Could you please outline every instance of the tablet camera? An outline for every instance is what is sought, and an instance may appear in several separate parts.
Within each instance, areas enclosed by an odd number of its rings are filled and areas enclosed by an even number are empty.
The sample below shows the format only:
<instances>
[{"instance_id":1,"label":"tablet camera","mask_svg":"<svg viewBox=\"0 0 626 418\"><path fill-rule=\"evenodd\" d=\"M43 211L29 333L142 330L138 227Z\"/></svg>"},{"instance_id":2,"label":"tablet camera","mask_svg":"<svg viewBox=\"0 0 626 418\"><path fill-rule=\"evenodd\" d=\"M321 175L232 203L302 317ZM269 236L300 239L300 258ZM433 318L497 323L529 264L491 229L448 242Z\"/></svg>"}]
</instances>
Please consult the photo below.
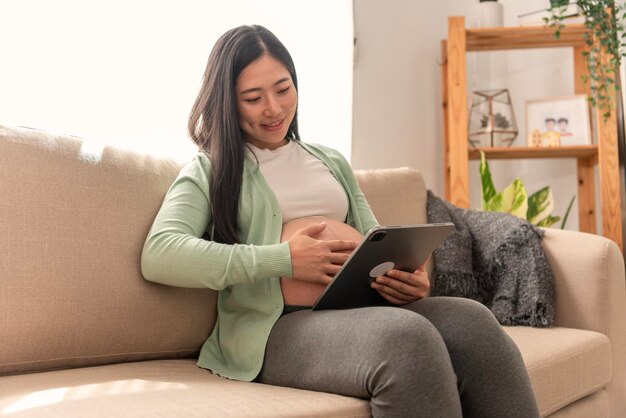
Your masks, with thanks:
<instances>
[{"instance_id":1,"label":"tablet camera","mask_svg":"<svg viewBox=\"0 0 626 418\"><path fill-rule=\"evenodd\" d=\"M380 231L372 235L372 236L370 239L371 242L377 242L383 240L384 238L387 234L388 233L384 231Z\"/></svg>"}]
</instances>

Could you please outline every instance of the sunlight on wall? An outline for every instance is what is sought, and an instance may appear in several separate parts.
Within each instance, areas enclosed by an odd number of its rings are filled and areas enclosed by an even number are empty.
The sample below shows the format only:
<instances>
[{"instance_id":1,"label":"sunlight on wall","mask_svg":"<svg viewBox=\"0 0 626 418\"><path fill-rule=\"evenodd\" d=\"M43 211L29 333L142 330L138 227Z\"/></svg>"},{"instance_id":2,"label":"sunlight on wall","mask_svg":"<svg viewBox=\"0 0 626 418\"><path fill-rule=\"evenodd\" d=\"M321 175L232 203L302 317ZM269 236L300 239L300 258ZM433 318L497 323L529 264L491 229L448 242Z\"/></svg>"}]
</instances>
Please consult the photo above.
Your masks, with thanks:
<instances>
[{"instance_id":1,"label":"sunlight on wall","mask_svg":"<svg viewBox=\"0 0 626 418\"><path fill-rule=\"evenodd\" d=\"M259 23L271 29L290 50L298 70L300 103L299 111L301 136L305 141L321 143L339 149L349 160L351 139L352 71L352 2L348 0L328 0L296 3L286 0L238 0L229 2L190 0L163 2L113 0L106 2L23 0L1 3L0 46L3 56L0 72L0 124L25 126L81 136L87 139L120 147L185 160L192 156L195 149L186 132L187 117L199 88L209 53L216 39L228 29L243 24Z\"/></svg>"}]
</instances>

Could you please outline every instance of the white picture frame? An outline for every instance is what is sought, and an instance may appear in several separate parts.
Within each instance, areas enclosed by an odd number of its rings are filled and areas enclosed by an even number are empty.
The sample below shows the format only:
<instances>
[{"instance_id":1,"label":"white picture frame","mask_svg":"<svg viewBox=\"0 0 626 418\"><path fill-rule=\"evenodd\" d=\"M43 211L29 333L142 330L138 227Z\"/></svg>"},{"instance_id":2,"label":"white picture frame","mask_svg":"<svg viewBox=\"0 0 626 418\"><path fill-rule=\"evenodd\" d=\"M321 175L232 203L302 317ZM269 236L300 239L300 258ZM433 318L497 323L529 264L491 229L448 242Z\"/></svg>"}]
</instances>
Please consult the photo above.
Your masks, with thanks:
<instances>
[{"instance_id":1,"label":"white picture frame","mask_svg":"<svg viewBox=\"0 0 626 418\"><path fill-rule=\"evenodd\" d=\"M548 97L526 100L525 104L526 132L530 146L537 146L537 144L531 144L532 133L538 131L545 137L549 132L558 132L560 140L560 146L592 145L592 140L589 103L585 94L580 95ZM543 146L551 146L544 143Z\"/></svg>"}]
</instances>

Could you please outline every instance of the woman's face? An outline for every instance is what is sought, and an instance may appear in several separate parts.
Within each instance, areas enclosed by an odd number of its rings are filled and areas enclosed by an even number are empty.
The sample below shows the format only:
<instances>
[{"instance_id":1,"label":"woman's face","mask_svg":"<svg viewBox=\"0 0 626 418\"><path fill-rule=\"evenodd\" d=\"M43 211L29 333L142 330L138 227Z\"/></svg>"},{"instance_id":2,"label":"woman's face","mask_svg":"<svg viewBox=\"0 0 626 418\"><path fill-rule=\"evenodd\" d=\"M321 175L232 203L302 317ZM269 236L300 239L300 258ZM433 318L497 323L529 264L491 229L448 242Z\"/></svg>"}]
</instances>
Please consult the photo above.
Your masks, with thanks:
<instances>
[{"instance_id":1,"label":"woman's face","mask_svg":"<svg viewBox=\"0 0 626 418\"><path fill-rule=\"evenodd\" d=\"M275 149L287 143L285 138L296 111L297 105L297 93L287 68L279 61L267 54L265 54L258 59L249 64L239 75L236 82L237 106L239 117L239 123L244 135L245 140L260 148Z\"/></svg>"}]
</instances>

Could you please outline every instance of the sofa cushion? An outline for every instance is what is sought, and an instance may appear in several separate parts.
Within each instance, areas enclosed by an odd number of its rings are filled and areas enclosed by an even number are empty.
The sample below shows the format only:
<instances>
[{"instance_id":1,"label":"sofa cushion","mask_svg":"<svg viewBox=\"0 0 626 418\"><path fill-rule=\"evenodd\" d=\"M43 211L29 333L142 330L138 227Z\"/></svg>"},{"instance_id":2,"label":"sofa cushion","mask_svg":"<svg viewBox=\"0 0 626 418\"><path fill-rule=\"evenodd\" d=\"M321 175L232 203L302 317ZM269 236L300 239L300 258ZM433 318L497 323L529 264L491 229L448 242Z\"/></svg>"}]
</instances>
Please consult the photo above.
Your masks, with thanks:
<instances>
[{"instance_id":1,"label":"sofa cushion","mask_svg":"<svg viewBox=\"0 0 626 418\"><path fill-rule=\"evenodd\" d=\"M0 375L40 370L156 358L194 356L210 332L214 317L214 291L175 288L146 282L140 273L140 256L146 235L166 191L179 171L179 165L174 162L107 148L96 151L80 138L59 136L35 130L0 127L0 336Z\"/></svg>"},{"instance_id":2,"label":"sofa cushion","mask_svg":"<svg viewBox=\"0 0 626 418\"><path fill-rule=\"evenodd\" d=\"M579 418L602 417L610 417L609 396L605 389L602 389L591 394L560 409L554 413L549 415L549 418Z\"/></svg>"},{"instance_id":3,"label":"sofa cushion","mask_svg":"<svg viewBox=\"0 0 626 418\"><path fill-rule=\"evenodd\" d=\"M208 416L231 417L249 416L274 418L285 417L370 417L369 401L331 394L253 383L233 381L216 376L203 369L197 368L192 360L159 360L14 376L2 378L3 391L0 397L0 414L15 418L28 417L65 418L90 416L125 417L153 417L157 416L204 417Z\"/></svg>"},{"instance_id":4,"label":"sofa cushion","mask_svg":"<svg viewBox=\"0 0 626 418\"><path fill-rule=\"evenodd\" d=\"M604 335L596 332L566 328L547 328L542 329L526 327L503 327L519 348L530 376L542 416L547 415L606 386L611 381L611 347L609 339Z\"/></svg>"}]
</instances>

